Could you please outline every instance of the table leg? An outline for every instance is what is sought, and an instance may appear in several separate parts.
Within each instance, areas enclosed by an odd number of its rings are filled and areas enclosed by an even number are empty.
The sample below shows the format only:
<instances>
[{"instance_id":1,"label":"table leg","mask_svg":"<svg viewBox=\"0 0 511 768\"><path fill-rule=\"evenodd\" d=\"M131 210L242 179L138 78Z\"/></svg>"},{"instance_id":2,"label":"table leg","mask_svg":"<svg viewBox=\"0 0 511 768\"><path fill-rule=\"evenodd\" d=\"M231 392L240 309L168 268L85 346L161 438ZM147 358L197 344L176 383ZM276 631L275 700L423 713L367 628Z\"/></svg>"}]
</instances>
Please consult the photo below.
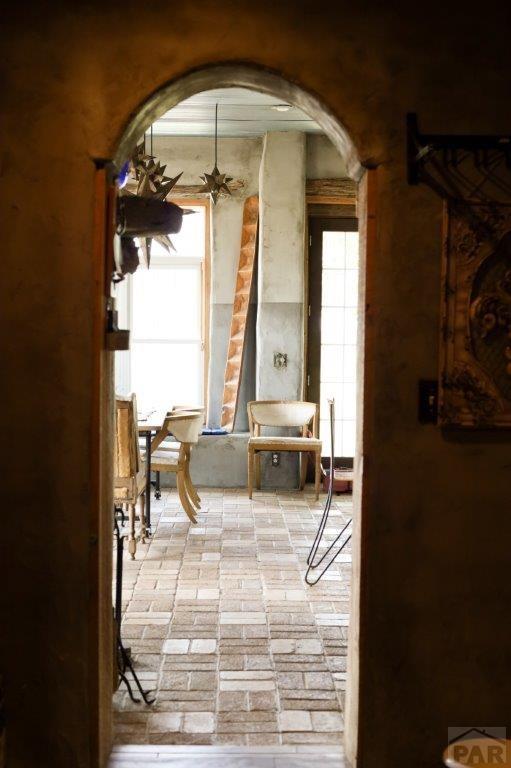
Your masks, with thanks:
<instances>
[{"instance_id":1,"label":"table leg","mask_svg":"<svg viewBox=\"0 0 511 768\"><path fill-rule=\"evenodd\" d=\"M152 433L147 431L146 436L146 496L145 503L146 525L146 531L148 536L152 534L151 529L151 451Z\"/></svg>"}]
</instances>

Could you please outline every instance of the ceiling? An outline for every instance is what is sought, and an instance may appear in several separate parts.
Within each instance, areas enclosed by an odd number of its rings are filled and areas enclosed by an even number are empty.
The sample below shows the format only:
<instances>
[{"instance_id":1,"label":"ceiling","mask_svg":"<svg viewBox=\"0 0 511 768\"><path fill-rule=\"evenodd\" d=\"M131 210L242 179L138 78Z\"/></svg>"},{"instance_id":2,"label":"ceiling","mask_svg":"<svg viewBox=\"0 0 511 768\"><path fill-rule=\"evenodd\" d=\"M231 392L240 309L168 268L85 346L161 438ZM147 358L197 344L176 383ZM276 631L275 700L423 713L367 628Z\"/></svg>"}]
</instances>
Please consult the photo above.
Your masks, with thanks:
<instances>
[{"instance_id":1,"label":"ceiling","mask_svg":"<svg viewBox=\"0 0 511 768\"><path fill-rule=\"evenodd\" d=\"M247 89L239 88L225 88L203 92L183 101L165 114L153 124L154 135L182 136L214 136L215 104L219 104L218 117L218 135L222 137L254 137L263 135L269 131L289 131L293 130L311 133L322 133L321 128L301 110L293 106L286 110L279 110L274 107L284 106L281 101L271 96Z\"/></svg>"}]
</instances>

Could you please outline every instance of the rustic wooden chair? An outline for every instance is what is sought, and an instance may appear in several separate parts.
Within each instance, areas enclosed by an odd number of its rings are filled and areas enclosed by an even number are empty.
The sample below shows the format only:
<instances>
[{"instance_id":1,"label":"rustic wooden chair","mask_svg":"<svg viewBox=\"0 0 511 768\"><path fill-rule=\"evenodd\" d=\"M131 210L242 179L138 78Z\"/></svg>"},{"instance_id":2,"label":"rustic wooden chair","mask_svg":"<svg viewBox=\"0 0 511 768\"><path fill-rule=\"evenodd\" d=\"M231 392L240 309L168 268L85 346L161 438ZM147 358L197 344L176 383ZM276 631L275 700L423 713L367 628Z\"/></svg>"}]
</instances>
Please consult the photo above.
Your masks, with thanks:
<instances>
[{"instance_id":1,"label":"rustic wooden chair","mask_svg":"<svg viewBox=\"0 0 511 768\"><path fill-rule=\"evenodd\" d=\"M128 509L129 530L128 539L128 550L134 560L138 543L135 530L136 510L136 504L140 499L140 533L138 538L145 543L146 530L145 509L146 475L145 466L141 458L138 438L136 397L133 393L130 397L116 397L116 433L114 457L114 503L118 505L126 505Z\"/></svg>"},{"instance_id":2,"label":"rustic wooden chair","mask_svg":"<svg viewBox=\"0 0 511 768\"><path fill-rule=\"evenodd\" d=\"M197 443L203 422L203 408L192 412L182 411L172 412L166 417L162 428L153 439L151 446L151 467L157 472L170 472L175 473L179 498L184 509L191 522L196 523L197 510L200 509L200 499L192 483L189 467L192 446ZM173 441L167 444L163 442L169 435L173 436Z\"/></svg>"},{"instance_id":3,"label":"rustic wooden chair","mask_svg":"<svg viewBox=\"0 0 511 768\"><path fill-rule=\"evenodd\" d=\"M167 416L174 415L183 412L199 414L204 418L205 409L204 406L195 406L173 405L172 410L167 413ZM156 470L155 496L156 500L161 498L160 472ZM180 443L176 441L172 442L166 440L165 444L165 448L171 448L179 452ZM193 493L196 500L194 503L200 507L200 498L190 480L190 484L193 489Z\"/></svg>"},{"instance_id":4,"label":"rustic wooden chair","mask_svg":"<svg viewBox=\"0 0 511 768\"><path fill-rule=\"evenodd\" d=\"M322 444L318 437L318 406L314 403L299 401L250 401L247 405L250 432L251 436L248 443L248 496L252 499L254 474L256 482L256 487L260 489L260 453L264 451L269 452L299 452L301 461L300 472L300 488L304 489L307 467L307 456L302 454L314 453L315 463L315 493L318 500L321 474L321 450ZM261 436L262 426L278 428L299 428L302 433L297 436Z\"/></svg>"}]
</instances>

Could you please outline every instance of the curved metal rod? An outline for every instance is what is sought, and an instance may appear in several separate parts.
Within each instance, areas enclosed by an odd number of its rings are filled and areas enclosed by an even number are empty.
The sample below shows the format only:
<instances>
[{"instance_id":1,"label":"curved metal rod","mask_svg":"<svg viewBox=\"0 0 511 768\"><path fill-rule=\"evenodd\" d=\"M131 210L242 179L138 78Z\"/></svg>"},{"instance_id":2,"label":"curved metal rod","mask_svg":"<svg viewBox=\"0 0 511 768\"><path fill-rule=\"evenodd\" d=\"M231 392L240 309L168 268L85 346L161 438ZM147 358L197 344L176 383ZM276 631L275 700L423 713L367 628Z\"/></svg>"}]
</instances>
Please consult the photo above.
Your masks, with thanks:
<instances>
[{"instance_id":1,"label":"curved metal rod","mask_svg":"<svg viewBox=\"0 0 511 768\"><path fill-rule=\"evenodd\" d=\"M334 467L334 400L329 400L330 412L331 451L329 474L329 483L326 502L318 530L307 559L307 565L313 568L318 567L313 565L313 562L322 539L323 534L328 518L331 506L333 491Z\"/></svg>"},{"instance_id":2,"label":"curved metal rod","mask_svg":"<svg viewBox=\"0 0 511 768\"><path fill-rule=\"evenodd\" d=\"M334 400L329 400L330 413L331 451L328 493L323 513L317 533L307 559L307 563L308 567L305 576L305 580L308 585L313 586L318 583L324 574L330 567L349 541L351 538L351 533L335 552L318 576L315 578L310 578L310 572L315 570L321 565L340 539L352 521L351 517L322 555L318 561L314 562L324 534L330 511L333 493L334 475L334 460L335 454L334 439L335 407Z\"/></svg>"},{"instance_id":3,"label":"curved metal rod","mask_svg":"<svg viewBox=\"0 0 511 768\"><path fill-rule=\"evenodd\" d=\"M315 563L310 565L310 570L314 570L318 568L322 563L339 540L351 523L352 519L350 518L345 524L340 532L325 551L319 560Z\"/></svg>"},{"instance_id":4,"label":"curved metal rod","mask_svg":"<svg viewBox=\"0 0 511 768\"><path fill-rule=\"evenodd\" d=\"M335 552L318 576L314 579L309 576L311 570L318 568L332 548L335 545L346 529L352 522L350 519L322 557L318 563L314 566L309 566L306 573L305 578L306 583L310 586L313 586L319 582L322 577L330 567L344 548L351 538L352 534L350 533Z\"/></svg>"}]
</instances>

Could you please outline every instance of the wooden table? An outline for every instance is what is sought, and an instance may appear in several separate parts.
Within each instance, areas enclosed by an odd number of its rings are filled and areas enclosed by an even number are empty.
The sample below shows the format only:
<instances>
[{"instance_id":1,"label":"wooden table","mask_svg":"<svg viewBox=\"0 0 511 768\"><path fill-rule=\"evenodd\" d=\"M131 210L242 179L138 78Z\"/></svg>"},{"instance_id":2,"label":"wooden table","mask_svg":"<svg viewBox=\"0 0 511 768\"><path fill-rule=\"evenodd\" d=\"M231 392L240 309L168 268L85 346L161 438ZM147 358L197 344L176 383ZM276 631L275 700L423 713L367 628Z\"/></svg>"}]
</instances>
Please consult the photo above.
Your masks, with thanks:
<instances>
[{"instance_id":1,"label":"wooden table","mask_svg":"<svg viewBox=\"0 0 511 768\"><path fill-rule=\"evenodd\" d=\"M151 444L153 436L160 430L170 407L167 409L154 409L143 412L139 412L137 424L139 435L145 436L146 452L146 489L145 510L147 534L151 536Z\"/></svg>"}]
</instances>

